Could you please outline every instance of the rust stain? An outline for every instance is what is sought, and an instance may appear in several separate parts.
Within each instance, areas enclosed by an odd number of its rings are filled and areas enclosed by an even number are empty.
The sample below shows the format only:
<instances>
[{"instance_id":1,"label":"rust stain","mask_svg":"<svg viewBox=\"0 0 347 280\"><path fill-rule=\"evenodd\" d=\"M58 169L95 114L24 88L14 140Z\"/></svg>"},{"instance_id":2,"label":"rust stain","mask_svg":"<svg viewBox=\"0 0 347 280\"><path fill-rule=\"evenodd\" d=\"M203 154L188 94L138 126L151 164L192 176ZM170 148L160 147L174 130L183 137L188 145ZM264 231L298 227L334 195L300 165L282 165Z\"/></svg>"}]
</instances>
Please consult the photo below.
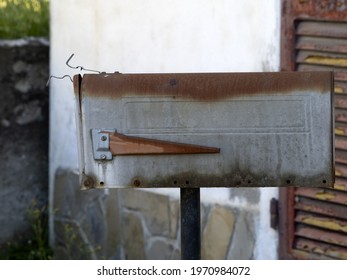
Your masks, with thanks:
<instances>
[{"instance_id":1,"label":"rust stain","mask_svg":"<svg viewBox=\"0 0 347 280\"><path fill-rule=\"evenodd\" d=\"M346 141L343 139L335 139L335 148L337 148L343 150L347 150L347 141Z\"/></svg>"},{"instance_id":2,"label":"rust stain","mask_svg":"<svg viewBox=\"0 0 347 280\"><path fill-rule=\"evenodd\" d=\"M226 172L221 176L213 174L202 174L198 172L188 172L180 173L168 176L164 176L153 178L146 178L145 175L137 174L127 183L124 184L129 187L133 186L133 181L141 176L141 186L145 188L161 188L194 187L246 187L265 187L270 185L275 186L275 185L285 187L287 186L287 176L279 179L273 178L267 174L255 174L247 170L240 170L234 169ZM307 182L300 183L303 185L317 185L322 184L321 178L307 178ZM296 185L295 181L294 179L292 185Z\"/></svg>"},{"instance_id":3,"label":"rust stain","mask_svg":"<svg viewBox=\"0 0 347 280\"><path fill-rule=\"evenodd\" d=\"M74 93L75 95L79 95L80 93L80 87L82 78L81 75L74 75L73 77L73 81Z\"/></svg>"},{"instance_id":4,"label":"rust stain","mask_svg":"<svg viewBox=\"0 0 347 280\"><path fill-rule=\"evenodd\" d=\"M73 82L74 92L75 96L78 101L77 107L78 105L79 107L79 118L81 118L80 112L81 114L82 110L82 102L81 89L81 85L82 79L81 75L78 74L73 76Z\"/></svg>"},{"instance_id":5,"label":"rust stain","mask_svg":"<svg viewBox=\"0 0 347 280\"><path fill-rule=\"evenodd\" d=\"M81 91L83 95L116 98L124 96L162 96L177 97L209 101L241 96L269 94L285 94L294 91L316 90L321 93L330 93L331 89L332 76L331 72L286 72L282 73L202 73L180 74L85 74L82 80Z\"/></svg>"},{"instance_id":6,"label":"rust stain","mask_svg":"<svg viewBox=\"0 0 347 280\"><path fill-rule=\"evenodd\" d=\"M343 82L346 82L347 80L347 73L345 72L340 72L336 71L335 70L334 75L335 80Z\"/></svg>"},{"instance_id":7,"label":"rust stain","mask_svg":"<svg viewBox=\"0 0 347 280\"><path fill-rule=\"evenodd\" d=\"M343 67L347 67L347 58L332 57L316 56L307 56L304 61L308 63L319 64L326 65L330 65Z\"/></svg>"},{"instance_id":8,"label":"rust stain","mask_svg":"<svg viewBox=\"0 0 347 280\"><path fill-rule=\"evenodd\" d=\"M342 112L336 112L335 120L336 122L338 121L343 122L347 122L347 114Z\"/></svg>"},{"instance_id":9,"label":"rust stain","mask_svg":"<svg viewBox=\"0 0 347 280\"><path fill-rule=\"evenodd\" d=\"M335 98L335 106L343 109L347 109L347 99L343 97L342 97L338 96L340 97Z\"/></svg>"}]
</instances>

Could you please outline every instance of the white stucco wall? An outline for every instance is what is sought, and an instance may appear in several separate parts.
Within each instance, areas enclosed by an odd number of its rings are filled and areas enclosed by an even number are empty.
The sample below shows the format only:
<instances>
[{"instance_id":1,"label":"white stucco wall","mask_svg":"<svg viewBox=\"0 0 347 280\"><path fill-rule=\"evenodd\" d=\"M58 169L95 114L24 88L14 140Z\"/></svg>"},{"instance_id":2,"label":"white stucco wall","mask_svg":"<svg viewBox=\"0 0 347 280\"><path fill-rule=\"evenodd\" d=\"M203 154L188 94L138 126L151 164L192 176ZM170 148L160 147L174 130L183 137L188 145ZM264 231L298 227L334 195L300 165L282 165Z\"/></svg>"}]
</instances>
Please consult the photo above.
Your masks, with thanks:
<instances>
[{"instance_id":1,"label":"white stucco wall","mask_svg":"<svg viewBox=\"0 0 347 280\"><path fill-rule=\"evenodd\" d=\"M65 62L71 54L76 53L71 64L109 72L119 71L124 73L141 72L238 72L278 71L279 64L280 0L133 0L129 1L115 0L51 0L51 74L58 76L78 73L66 67ZM71 81L66 79L62 81L52 80L50 86L51 93L50 106L50 189L52 190L55 171L58 167L78 169L77 145L74 114L75 106ZM259 205L251 205L237 198L229 199L228 189L202 190L202 200L208 200L240 207L254 208L255 211L260 211L259 218L256 222L256 248L255 257L259 259L273 259L277 257L277 233L269 228L269 202L272 197L277 197L278 188L263 188L261 192ZM159 190L176 196L179 190Z\"/></svg>"}]
</instances>

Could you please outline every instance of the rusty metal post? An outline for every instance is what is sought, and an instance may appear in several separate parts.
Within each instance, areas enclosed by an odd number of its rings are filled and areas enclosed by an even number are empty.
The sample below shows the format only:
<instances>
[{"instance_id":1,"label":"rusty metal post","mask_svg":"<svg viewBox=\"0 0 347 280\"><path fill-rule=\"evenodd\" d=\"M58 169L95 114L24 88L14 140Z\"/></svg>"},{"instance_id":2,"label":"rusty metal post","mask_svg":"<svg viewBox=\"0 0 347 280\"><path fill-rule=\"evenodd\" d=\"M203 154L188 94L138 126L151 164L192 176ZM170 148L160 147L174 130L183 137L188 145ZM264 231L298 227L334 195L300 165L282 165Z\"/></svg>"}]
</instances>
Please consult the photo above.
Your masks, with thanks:
<instances>
[{"instance_id":1,"label":"rusty metal post","mask_svg":"<svg viewBox=\"0 0 347 280\"><path fill-rule=\"evenodd\" d=\"M181 212L181 260L201 260L201 244L200 221L200 188L180 188Z\"/></svg>"}]
</instances>

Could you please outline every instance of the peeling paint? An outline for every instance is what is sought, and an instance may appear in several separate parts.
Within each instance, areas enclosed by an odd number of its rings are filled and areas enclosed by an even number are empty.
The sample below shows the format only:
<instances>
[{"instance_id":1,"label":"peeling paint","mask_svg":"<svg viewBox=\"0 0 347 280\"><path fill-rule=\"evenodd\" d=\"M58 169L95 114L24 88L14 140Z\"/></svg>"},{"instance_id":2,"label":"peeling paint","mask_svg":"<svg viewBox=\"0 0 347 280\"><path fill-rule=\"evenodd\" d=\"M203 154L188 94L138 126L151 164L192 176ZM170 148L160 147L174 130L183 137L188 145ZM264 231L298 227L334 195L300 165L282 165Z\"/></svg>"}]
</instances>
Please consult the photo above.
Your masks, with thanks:
<instances>
[{"instance_id":1,"label":"peeling paint","mask_svg":"<svg viewBox=\"0 0 347 280\"><path fill-rule=\"evenodd\" d=\"M346 135L346 133L345 129L341 128L335 128L335 134L338 135Z\"/></svg>"},{"instance_id":2,"label":"peeling paint","mask_svg":"<svg viewBox=\"0 0 347 280\"><path fill-rule=\"evenodd\" d=\"M315 196L317 199L324 200L331 200L335 198L337 196L334 194L330 193L326 193L323 191L321 192L317 192Z\"/></svg>"},{"instance_id":3,"label":"peeling paint","mask_svg":"<svg viewBox=\"0 0 347 280\"><path fill-rule=\"evenodd\" d=\"M308 56L304 61L308 63L316 64L331 65L343 67L347 67L347 58L330 57L318 56Z\"/></svg>"},{"instance_id":4,"label":"peeling paint","mask_svg":"<svg viewBox=\"0 0 347 280\"><path fill-rule=\"evenodd\" d=\"M335 183L334 188L334 189L338 190L343 191L345 190L345 186L341 185L336 185Z\"/></svg>"},{"instance_id":5,"label":"peeling paint","mask_svg":"<svg viewBox=\"0 0 347 280\"><path fill-rule=\"evenodd\" d=\"M331 256L340 258L345 259L347 258L347 253L339 252L333 249L329 249L329 248L325 250L322 249L318 247L315 248L314 247L312 251L315 253L322 254L326 254Z\"/></svg>"},{"instance_id":6,"label":"peeling paint","mask_svg":"<svg viewBox=\"0 0 347 280\"><path fill-rule=\"evenodd\" d=\"M339 231L347 233L347 225L342 225L337 222L333 220L325 220L317 218L311 217L306 217L302 219L302 223L303 222L307 224L323 228L332 230Z\"/></svg>"},{"instance_id":7,"label":"peeling paint","mask_svg":"<svg viewBox=\"0 0 347 280\"><path fill-rule=\"evenodd\" d=\"M336 86L335 85L334 90L335 93L340 93L338 94L343 93L343 88L338 86Z\"/></svg>"}]
</instances>

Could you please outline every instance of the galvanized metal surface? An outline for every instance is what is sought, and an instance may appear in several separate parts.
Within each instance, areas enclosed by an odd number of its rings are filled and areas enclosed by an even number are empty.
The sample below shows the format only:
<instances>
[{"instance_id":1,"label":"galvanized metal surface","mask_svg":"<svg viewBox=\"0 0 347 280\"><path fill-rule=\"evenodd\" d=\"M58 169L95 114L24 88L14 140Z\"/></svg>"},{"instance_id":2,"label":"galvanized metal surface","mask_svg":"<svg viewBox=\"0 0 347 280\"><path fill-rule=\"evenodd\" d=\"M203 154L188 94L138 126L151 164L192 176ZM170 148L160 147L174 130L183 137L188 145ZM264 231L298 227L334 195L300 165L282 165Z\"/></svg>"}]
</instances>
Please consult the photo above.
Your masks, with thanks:
<instances>
[{"instance_id":1,"label":"galvanized metal surface","mask_svg":"<svg viewBox=\"0 0 347 280\"><path fill-rule=\"evenodd\" d=\"M296 0L292 1L282 0L281 69L287 71L334 71L335 84L334 88L335 96L335 119L336 123L335 134L336 160L336 182L333 189L319 188L300 189L294 188L281 189L280 194L280 258L341 259L346 259L346 245L347 235L345 231L347 206L346 202L347 180L347 140L346 136L347 118L347 38L347 2L336 0Z\"/></svg>"},{"instance_id":2,"label":"galvanized metal surface","mask_svg":"<svg viewBox=\"0 0 347 280\"><path fill-rule=\"evenodd\" d=\"M283 186L294 185L301 186L314 184L322 186L332 186L334 179L333 169L332 112L332 77L330 72L318 73L227 73L201 74L87 74L83 78L75 77L75 90L79 113L78 118L80 135L81 169L82 177L91 177L96 187L247 187ZM170 142L219 148L221 153L188 155L177 154L156 156L144 155L114 156L111 161L93 159L92 129L113 129L123 135Z\"/></svg>"}]
</instances>

